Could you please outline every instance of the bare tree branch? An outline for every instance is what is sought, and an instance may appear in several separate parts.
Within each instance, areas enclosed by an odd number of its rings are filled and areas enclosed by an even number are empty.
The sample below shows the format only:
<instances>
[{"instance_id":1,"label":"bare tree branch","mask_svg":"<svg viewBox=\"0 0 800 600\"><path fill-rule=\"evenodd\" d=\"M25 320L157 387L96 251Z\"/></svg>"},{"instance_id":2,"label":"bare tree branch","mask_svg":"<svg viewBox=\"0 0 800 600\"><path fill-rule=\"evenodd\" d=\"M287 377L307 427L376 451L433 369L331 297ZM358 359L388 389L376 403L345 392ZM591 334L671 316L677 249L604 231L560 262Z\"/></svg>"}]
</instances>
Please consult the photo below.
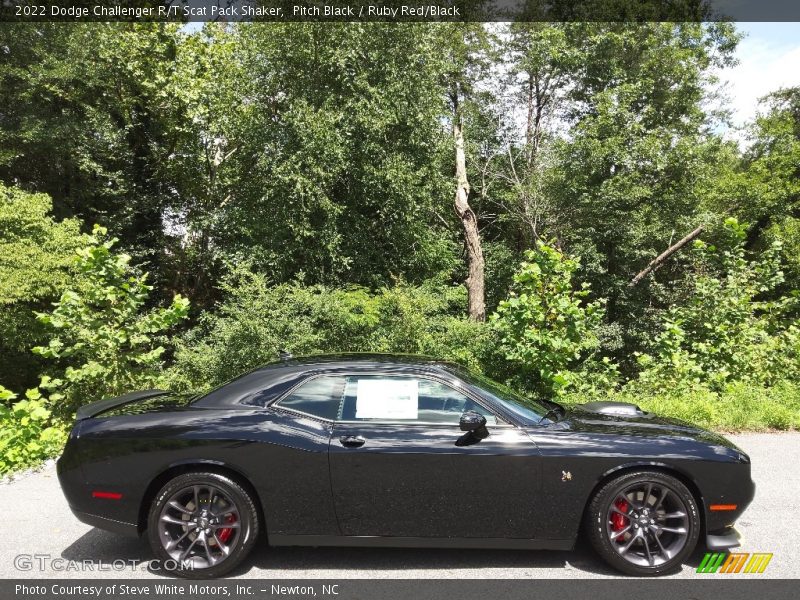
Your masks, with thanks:
<instances>
[{"instance_id":1,"label":"bare tree branch","mask_svg":"<svg viewBox=\"0 0 800 600\"><path fill-rule=\"evenodd\" d=\"M661 264L673 254L700 235L704 229L704 225L701 225L677 242L669 247L649 263L646 268L639 272L630 282L628 287L632 288L653 271L658 268Z\"/></svg>"}]
</instances>

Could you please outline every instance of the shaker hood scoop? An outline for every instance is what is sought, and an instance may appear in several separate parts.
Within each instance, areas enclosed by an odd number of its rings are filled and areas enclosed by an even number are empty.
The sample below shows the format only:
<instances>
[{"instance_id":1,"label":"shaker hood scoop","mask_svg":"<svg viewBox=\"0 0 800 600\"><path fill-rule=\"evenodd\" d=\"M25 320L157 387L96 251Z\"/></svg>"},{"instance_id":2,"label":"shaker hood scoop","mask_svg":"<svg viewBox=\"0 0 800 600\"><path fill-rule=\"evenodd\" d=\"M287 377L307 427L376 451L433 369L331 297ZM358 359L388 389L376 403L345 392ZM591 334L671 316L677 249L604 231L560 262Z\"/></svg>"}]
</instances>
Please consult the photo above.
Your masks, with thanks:
<instances>
[{"instance_id":1,"label":"shaker hood scoop","mask_svg":"<svg viewBox=\"0 0 800 600\"><path fill-rule=\"evenodd\" d=\"M642 417L647 414L638 406L630 403L610 401L596 401L583 404L579 406L580 409L587 412L596 413L610 416L629 417Z\"/></svg>"}]
</instances>

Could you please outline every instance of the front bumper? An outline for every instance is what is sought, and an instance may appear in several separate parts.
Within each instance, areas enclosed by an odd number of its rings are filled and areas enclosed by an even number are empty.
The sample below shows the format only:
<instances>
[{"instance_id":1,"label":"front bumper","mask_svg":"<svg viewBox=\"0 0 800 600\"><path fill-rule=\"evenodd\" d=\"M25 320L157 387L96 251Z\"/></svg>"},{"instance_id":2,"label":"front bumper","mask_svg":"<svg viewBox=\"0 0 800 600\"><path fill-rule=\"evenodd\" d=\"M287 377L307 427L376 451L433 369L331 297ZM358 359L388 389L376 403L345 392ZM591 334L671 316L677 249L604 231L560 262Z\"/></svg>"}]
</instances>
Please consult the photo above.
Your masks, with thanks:
<instances>
[{"instance_id":1,"label":"front bumper","mask_svg":"<svg viewBox=\"0 0 800 600\"><path fill-rule=\"evenodd\" d=\"M707 534L706 539L706 545L709 550L716 551L725 550L738 547L741 545L741 535L734 527L730 527L722 531Z\"/></svg>"}]
</instances>

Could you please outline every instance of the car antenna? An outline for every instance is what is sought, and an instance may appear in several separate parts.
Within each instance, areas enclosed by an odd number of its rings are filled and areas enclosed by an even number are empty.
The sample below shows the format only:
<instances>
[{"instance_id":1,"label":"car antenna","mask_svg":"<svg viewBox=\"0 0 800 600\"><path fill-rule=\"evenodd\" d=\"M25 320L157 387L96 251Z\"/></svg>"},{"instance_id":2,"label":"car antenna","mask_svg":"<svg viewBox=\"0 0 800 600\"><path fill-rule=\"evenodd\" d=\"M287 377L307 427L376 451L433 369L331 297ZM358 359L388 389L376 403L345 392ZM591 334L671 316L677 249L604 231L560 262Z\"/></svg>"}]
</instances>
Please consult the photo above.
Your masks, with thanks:
<instances>
[{"instance_id":1,"label":"car antenna","mask_svg":"<svg viewBox=\"0 0 800 600\"><path fill-rule=\"evenodd\" d=\"M281 361L287 361L293 358L293 357L292 353L282 348L279 352L279 357Z\"/></svg>"}]
</instances>

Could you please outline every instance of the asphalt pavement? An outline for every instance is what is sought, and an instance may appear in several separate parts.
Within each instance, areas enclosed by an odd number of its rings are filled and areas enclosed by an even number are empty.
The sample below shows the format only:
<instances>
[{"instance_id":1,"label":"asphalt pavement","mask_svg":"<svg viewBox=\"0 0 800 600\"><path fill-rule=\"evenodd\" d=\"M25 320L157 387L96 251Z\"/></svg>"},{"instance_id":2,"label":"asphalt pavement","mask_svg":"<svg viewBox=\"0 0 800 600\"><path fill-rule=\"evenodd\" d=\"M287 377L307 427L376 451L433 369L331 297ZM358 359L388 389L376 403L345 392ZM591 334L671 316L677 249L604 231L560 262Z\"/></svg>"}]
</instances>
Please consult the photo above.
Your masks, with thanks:
<instances>
[{"instance_id":1,"label":"asphalt pavement","mask_svg":"<svg viewBox=\"0 0 800 600\"><path fill-rule=\"evenodd\" d=\"M333 548L271 548L261 545L231 576L238 578L297 579L316 578L421 578L425 579L604 578L620 576L595 555L586 540L580 540L572 552L540 551ZM5 510L0 549L0 578L159 578L163 575L147 566L153 557L146 540L123 537L82 524L72 515L60 490L53 464L42 470L25 475L14 481L0 484L0 504ZM742 552L768 552L774 555L763 575L739 575L739 577L796 578L800 537L797 519L800 509L800 432L787 433L728 435L751 456L753 475L757 487L754 501L736 525L743 536ZM673 578L710 577L695 572L705 550L700 546L693 556Z\"/></svg>"}]
</instances>

